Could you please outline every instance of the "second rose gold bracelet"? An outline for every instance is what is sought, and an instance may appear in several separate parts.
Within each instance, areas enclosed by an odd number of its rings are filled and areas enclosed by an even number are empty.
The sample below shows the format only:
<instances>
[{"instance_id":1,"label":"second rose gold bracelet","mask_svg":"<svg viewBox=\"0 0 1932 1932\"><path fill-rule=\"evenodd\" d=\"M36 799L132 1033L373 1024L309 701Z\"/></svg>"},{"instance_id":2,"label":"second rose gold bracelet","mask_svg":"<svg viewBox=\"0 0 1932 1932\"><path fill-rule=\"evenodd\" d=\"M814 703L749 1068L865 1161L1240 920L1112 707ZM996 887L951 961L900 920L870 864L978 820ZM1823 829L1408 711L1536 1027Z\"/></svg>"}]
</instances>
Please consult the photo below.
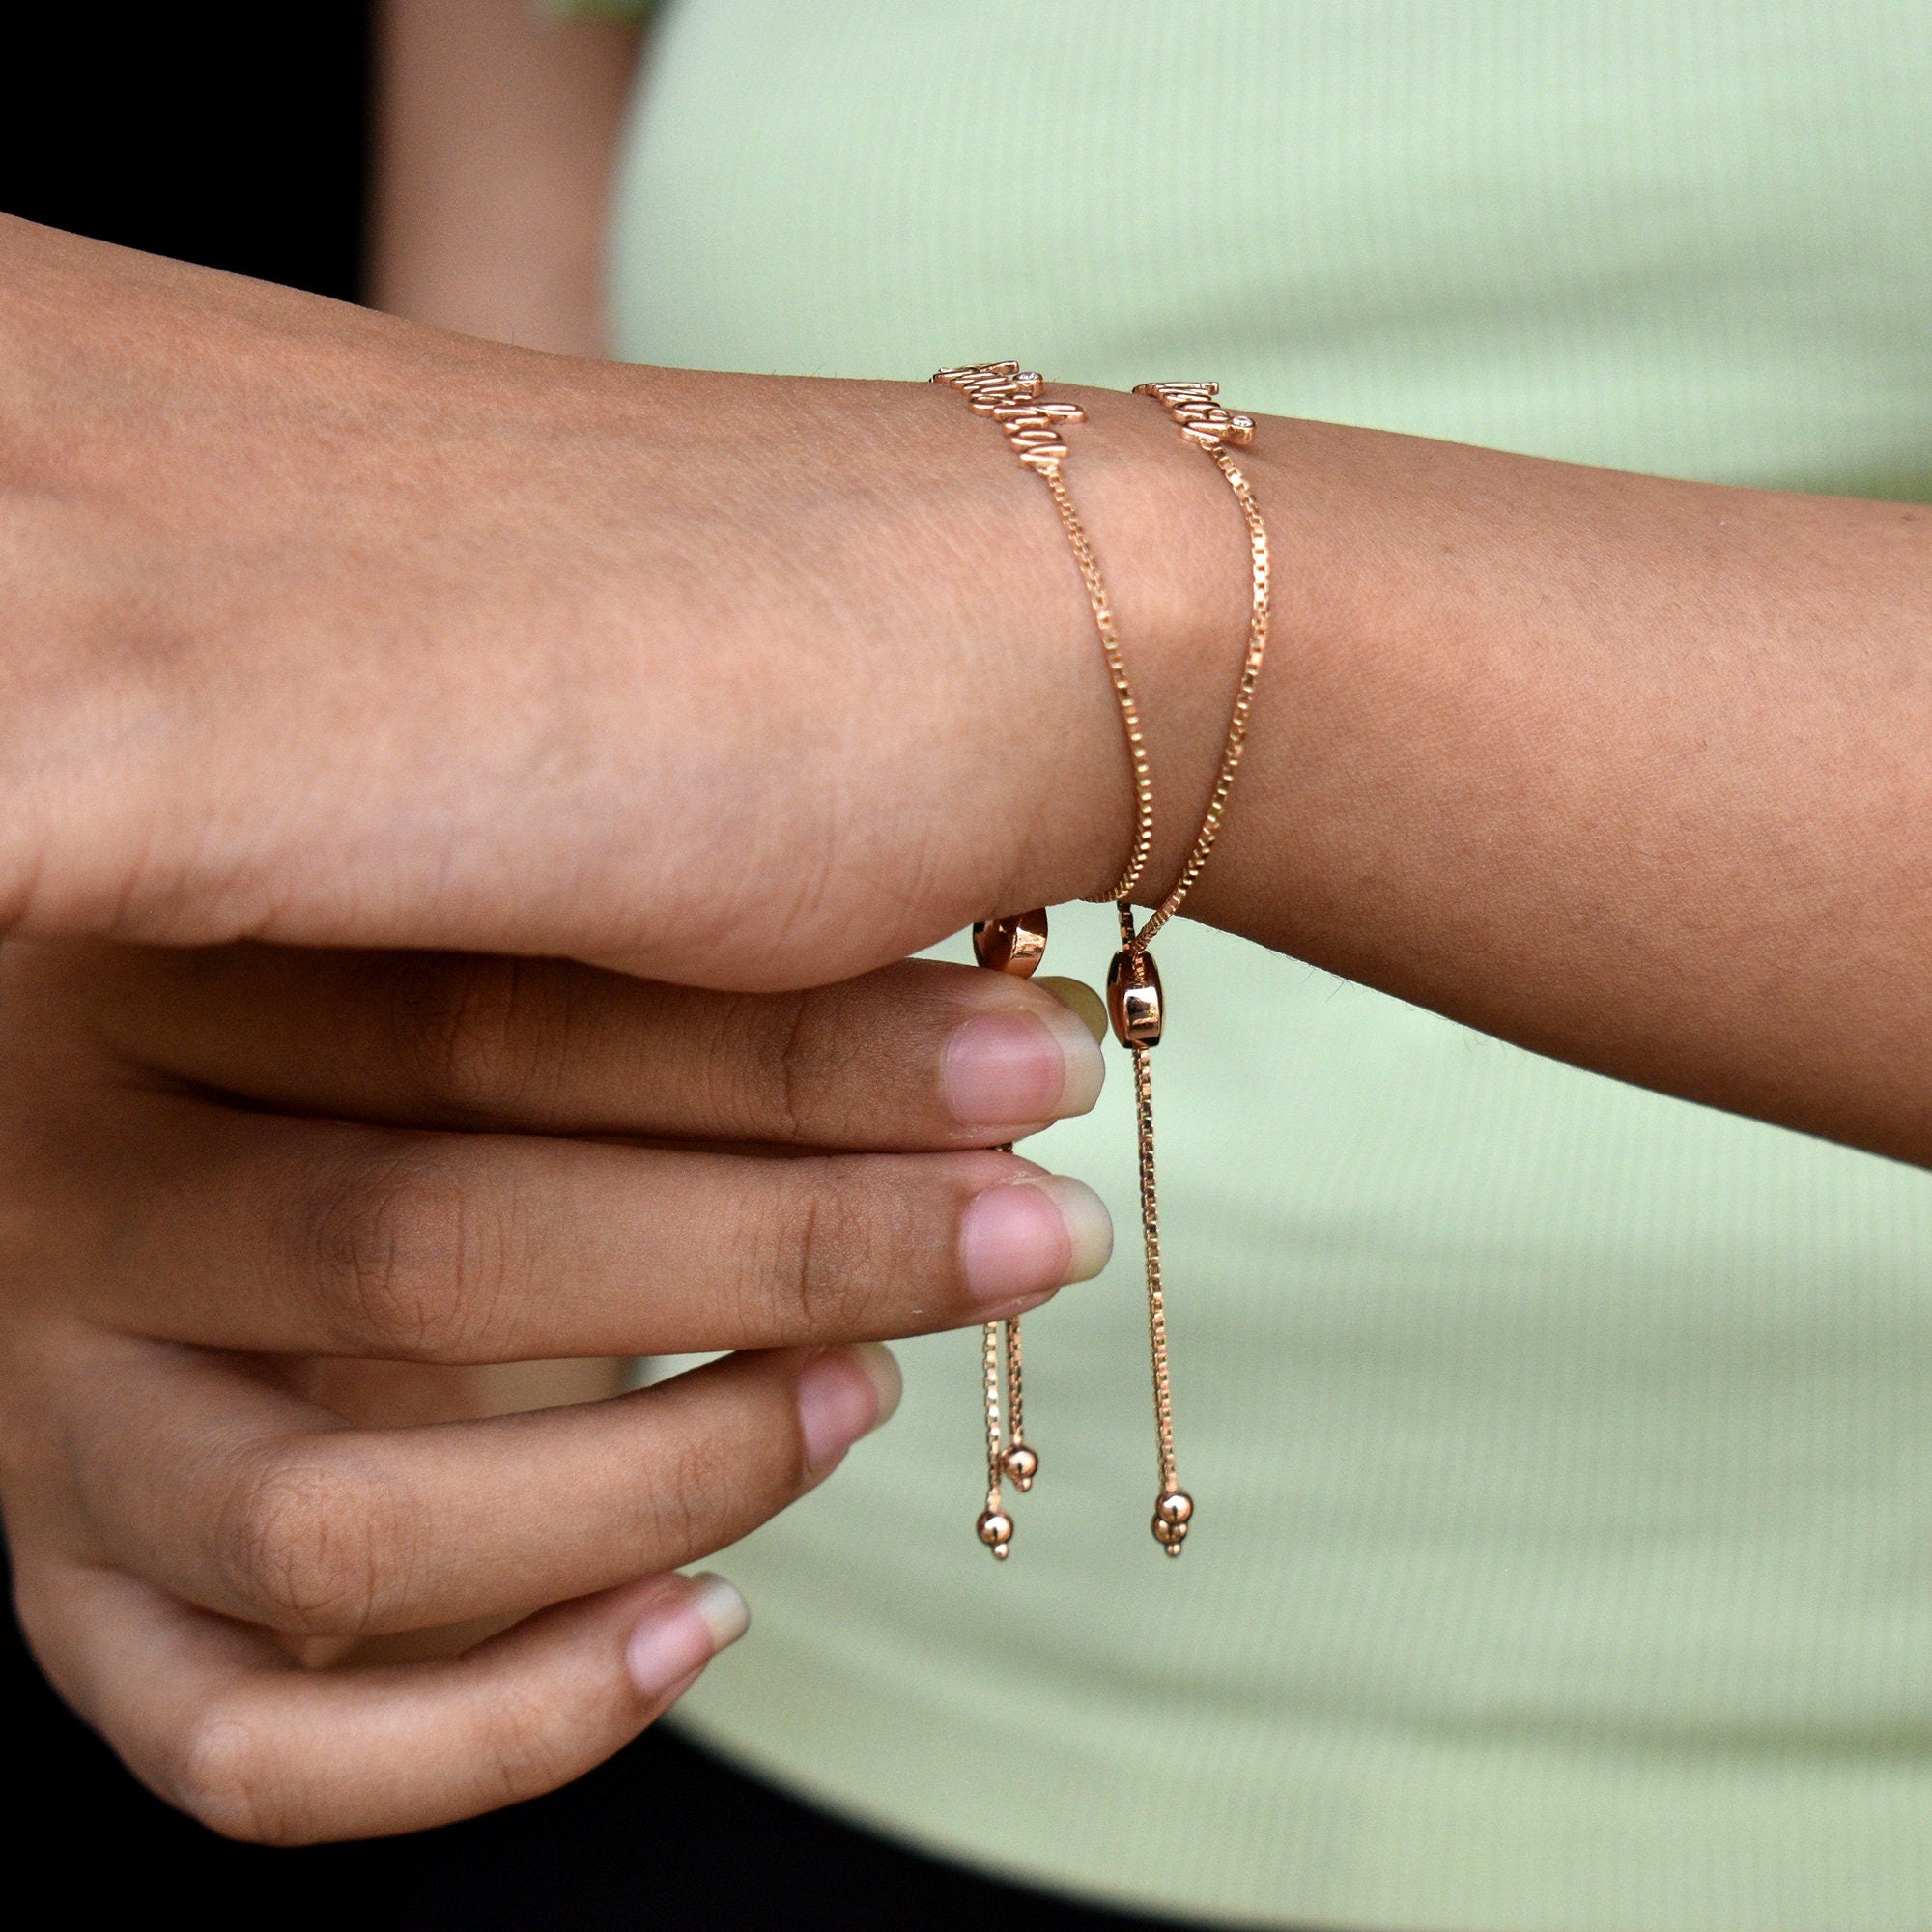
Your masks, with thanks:
<instances>
[{"instance_id":1,"label":"second rose gold bracelet","mask_svg":"<svg viewBox=\"0 0 1932 1932\"><path fill-rule=\"evenodd\" d=\"M1164 1036L1165 1015L1160 977L1149 947L1196 884L1219 834L1246 735L1269 632L1270 561L1266 530L1247 480L1228 451L1253 442L1253 419L1225 411L1211 383L1148 383L1134 391L1160 402L1183 437L1212 459L1239 505L1249 536L1252 587L1247 646L1228 729L1204 818L1175 885L1137 931L1131 900L1152 847L1153 794L1140 715L1097 562L1061 473L1068 452L1063 430L1085 417L1076 404L1043 401L1043 381L1011 361L943 370L931 380L960 389L975 411L1002 426L1022 464L1041 477L1052 497L1086 588L1125 732L1135 796L1135 834L1124 871L1105 897L1117 903L1122 942L1107 975L1107 1008L1115 1036L1133 1057L1139 1179L1159 1482L1151 1521L1152 1535L1170 1557L1178 1557L1189 1533L1195 1503L1178 1480L1160 1241L1150 1055ZM1024 1441L1021 1331L1017 1319L982 1331L982 1374L987 1449L987 1493L976 1532L996 1558L1006 1558L1014 1532L1002 1491L1006 1480L1027 1492L1040 1468L1037 1452ZM976 923L975 952L981 966L1030 977L1044 956L1047 912L1038 909Z\"/></svg>"}]
</instances>

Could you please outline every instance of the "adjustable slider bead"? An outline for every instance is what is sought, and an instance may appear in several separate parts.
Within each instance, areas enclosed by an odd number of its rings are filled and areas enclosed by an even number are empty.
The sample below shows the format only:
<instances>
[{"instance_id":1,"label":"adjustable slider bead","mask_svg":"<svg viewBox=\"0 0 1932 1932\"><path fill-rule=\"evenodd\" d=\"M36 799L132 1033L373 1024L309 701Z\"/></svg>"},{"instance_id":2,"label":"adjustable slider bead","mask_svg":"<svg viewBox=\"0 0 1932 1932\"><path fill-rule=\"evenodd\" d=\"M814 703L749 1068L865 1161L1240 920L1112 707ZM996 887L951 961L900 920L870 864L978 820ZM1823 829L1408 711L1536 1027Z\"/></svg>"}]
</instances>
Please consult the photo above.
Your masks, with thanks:
<instances>
[{"instance_id":1,"label":"adjustable slider bead","mask_svg":"<svg viewBox=\"0 0 1932 1932\"><path fill-rule=\"evenodd\" d=\"M1023 1493L1030 1491L1039 1468L1039 1460L1036 1451L1024 1442L1017 1442L1006 1450L1001 1459L1001 1470Z\"/></svg>"},{"instance_id":2,"label":"adjustable slider bead","mask_svg":"<svg viewBox=\"0 0 1932 1932\"><path fill-rule=\"evenodd\" d=\"M1163 1029L1162 988L1158 969L1151 953L1125 948L1115 955L1106 980L1106 1002L1116 1039L1128 1048L1152 1047L1160 1042Z\"/></svg>"},{"instance_id":3,"label":"adjustable slider bead","mask_svg":"<svg viewBox=\"0 0 1932 1932\"><path fill-rule=\"evenodd\" d=\"M980 1516L976 1526L979 1537L997 1560L1007 1559L1013 1531L1012 1520L1003 1511L989 1509Z\"/></svg>"},{"instance_id":4,"label":"adjustable slider bead","mask_svg":"<svg viewBox=\"0 0 1932 1932\"><path fill-rule=\"evenodd\" d=\"M1048 938L1048 919L1045 909L1037 909L1017 915L975 923L972 941L978 965L1023 978L1031 977L1043 957Z\"/></svg>"}]
</instances>

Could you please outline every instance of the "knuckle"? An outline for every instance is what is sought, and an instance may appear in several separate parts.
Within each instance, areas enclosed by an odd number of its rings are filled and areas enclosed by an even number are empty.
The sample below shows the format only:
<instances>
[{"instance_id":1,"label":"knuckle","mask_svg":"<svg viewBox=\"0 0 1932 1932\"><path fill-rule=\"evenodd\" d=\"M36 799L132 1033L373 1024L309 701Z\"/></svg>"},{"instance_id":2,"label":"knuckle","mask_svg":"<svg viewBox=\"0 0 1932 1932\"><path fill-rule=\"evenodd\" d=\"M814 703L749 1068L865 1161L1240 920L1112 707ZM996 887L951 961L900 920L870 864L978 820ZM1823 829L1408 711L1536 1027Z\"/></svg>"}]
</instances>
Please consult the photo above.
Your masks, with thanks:
<instances>
[{"instance_id":1,"label":"knuckle","mask_svg":"<svg viewBox=\"0 0 1932 1932\"><path fill-rule=\"evenodd\" d=\"M367 1473L311 1446L303 1460L280 1456L259 1458L237 1478L215 1520L213 1556L236 1600L270 1629L314 1635L358 1635L367 1633L411 1569L416 1539L392 1494Z\"/></svg>"},{"instance_id":2,"label":"knuckle","mask_svg":"<svg viewBox=\"0 0 1932 1932\"><path fill-rule=\"evenodd\" d=\"M217 1702L195 1713L168 1748L157 1779L172 1802L208 1829L231 1839L267 1844L293 1844L302 1840L299 1805L294 1802L286 1754L262 1721Z\"/></svg>"},{"instance_id":3,"label":"knuckle","mask_svg":"<svg viewBox=\"0 0 1932 1932\"><path fill-rule=\"evenodd\" d=\"M626 1534L627 1562L640 1575L675 1568L713 1553L746 1534L795 1498L806 1471L797 1427L786 1425L787 1413L795 1414L794 1375L788 1367L769 1363L755 1368L743 1379L733 1374L731 1395L681 1409L676 1424L662 1431L654 1444L644 1479L638 1485Z\"/></svg>"},{"instance_id":4,"label":"knuckle","mask_svg":"<svg viewBox=\"0 0 1932 1932\"><path fill-rule=\"evenodd\" d=\"M895 1198L897 1191L869 1189L849 1178L822 1170L800 1179L788 1214L777 1273L780 1291L787 1299L802 1338L839 1339L863 1332L882 1284L893 1279L907 1252L907 1205Z\"/></svg>"},{"instance_id":5,"label":"knuckle","mask_svg":"<svg viewBox=\"0 0 1932 1932\"><path fill-rule=\"evenodd\" d=\"M492 1787L492 1804L513 1804L558 1787L584 1768L560 1717L555 1700L533 1688L508 1690L498 1698L474 1747L473 1763Z\"/></svg>"},{"instance_id":6,"label":"knuckle","mask_svg":"<svg viewBox=\"0 0 1932 1932\"><path fill-rule=\"evenodd\" d=\"M654 1564L672 1568L717 1548L719 1524L733 1515L732 1497L752 1481L751 1469L742 1455L730 1456L724 1443L707 1432L699 1432L684 1439L658 1460L646 1492L647 1536Z\"/></svg>"},{"instance_id":7,"label":"knuckle","mask_svg":"<svg viewBox=\"0 0 1932 1932\"><path fill-rule=\"evenodd\" d=\"M812 1078L809 993L751 995L707 1003L708 1009L692 1016L703 1030L701 1052L696 1057L700 1087L697 1101L704 1117L724 1132L783 1144L810 1140L819 1084Z\"/></svg>"},{"instance_id":8,"label":"knuckle","mask_svg":"<svg viewBox=\"0 0 1932 1932\"><path fill-rule=\"evenodd\" d=\"M736 1022L741 1031L727 1043L733 1060L749 1071L753 1104L765 1137L801 1144L867 1146L923 1145L951 1130L933 1072L938 1043L969 1013L953 986L918 975L906 979L890 968L839 984L785 995L759 995Z\"/></svg>"},{"instance_id":9,"label":"knuckle","mask_svg":"<svg viewBox=\"0 0 1932 1932\"><path fill-rule=\"evenodd\" d=\"M399 1059L426 1099L461 1118L481 1121L540 1100L555 1087L563 1062L562 1048L571 1024L568 1000L557 997L564 983L547 962L507 958L468 958L440 956L404 970L399 979L394 1032Z\"/></svg>"},{"instance_id":10,"label":"knuckle","mask_svg":"<svg viewBox=\"0 0 1932 1932\"><path fill-rule=\"evenodd\" d=\"M439 1151L420 1146L392 1148L377 1158L355 1156L330 1173L313 1205L308 1243L325 1316L349 1347L375 1347L404 1359L438 1361L469 1359L488 1347L503 1292L511 1210L459 1171Z\"/></svg>"},{"instance_id":11,"label":"knuckle","mask_svg":"<svg viewBox=\"0 0 1932 1932\"><path fill-rule=\"evenodd\" d=\"M799 994L782 1003L772 1032L776 1047L771 1057L770 1097L773 1110L788 1140L799 1142L808 1139L810 1099L819 1091L813 1068L816 1060L810 1022L812 1007L809 995Z\"/></svg>"}]
</instances>

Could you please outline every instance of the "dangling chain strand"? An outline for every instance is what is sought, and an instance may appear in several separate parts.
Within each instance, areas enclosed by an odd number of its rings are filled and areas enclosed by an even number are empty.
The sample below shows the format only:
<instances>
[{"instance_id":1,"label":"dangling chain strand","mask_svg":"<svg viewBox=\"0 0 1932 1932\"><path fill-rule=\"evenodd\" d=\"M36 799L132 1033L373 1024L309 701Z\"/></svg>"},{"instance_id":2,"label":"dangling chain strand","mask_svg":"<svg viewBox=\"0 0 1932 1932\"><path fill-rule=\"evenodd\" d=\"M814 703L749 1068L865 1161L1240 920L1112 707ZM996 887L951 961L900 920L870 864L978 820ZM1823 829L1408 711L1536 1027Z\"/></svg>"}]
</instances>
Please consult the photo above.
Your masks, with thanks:
<instances>
[{"instance_id":1,"label":"dangling chain strand","mask_svg":"<svg viewBox=\"0 0 1932 1932\"><path fill-rule=\"evenodd\" d=\"M1011 1443L1017 1447L1025 1443L1024 1421L1023 1362L1020 1319L1015 1317L1003 1323L1006 1377L1008 1426ZM1030 1489L1032 1477L1030 1471L1024 1480L1014 1477L1022 1491Z\"/></svg>"},{"instance_id":2,"label":"dangling chain strand","mask_svg":"<svg viewBox=\"0 0 1932 1932\"><path fill-rule=\"evenodd\" d=\"M985 1508L979 1522L979 1534L996 1558L1003 1560L1008 1556L1013 1524L1004 1510L1000 1401L1000 1323L990 1321L982 1327L982 1356L987 1453L987 1487Z\"/></svg>"},{"instance_id":3,"label":"dangling chain strand","mask_svg":"<svg viewBox=\"0 0 1932 1932\"><path fill-rule=\"evenodd\" d=\"M1154 1410L1161 1496L1179 1492L1172 1418L1171 1376L1168 1355L1164 1291L1161 1268L1150 1046L1135 1046L1130 1049L1134 1072L1139 1182ZM1131 910L1123 904L1120 909L1123 947L1134 940ZM1168 1545L1173 1554L1179 1554L1179 1544Z\"/></svg>"},{"instance_id":4,"label":"dangling chain strand","mask_svg":"<svg viewBox=\"0 0 1932 1932\"><path fill-rule=\"evenodd\" d=\"M982 1384L987 1450L987 1498L975 1530L996 1559L1007 1558L1014 1525L1005 1507L1002 1483L1009 1478L1022 1493L1030 1490L1040 1463L1037 1455L1024 1439L1021 1323L1018 1317L982 1325ZM980 967L1030 978L1043 956L1047 938L1047 918L1043 909L1016 917L978 923L974 929L975 953ZM1008 1415L1004 1443L1000 1411L1003 1358ZM1012 1151L1009 1143L999 1151Z\"/></svg>"}]
</instances>

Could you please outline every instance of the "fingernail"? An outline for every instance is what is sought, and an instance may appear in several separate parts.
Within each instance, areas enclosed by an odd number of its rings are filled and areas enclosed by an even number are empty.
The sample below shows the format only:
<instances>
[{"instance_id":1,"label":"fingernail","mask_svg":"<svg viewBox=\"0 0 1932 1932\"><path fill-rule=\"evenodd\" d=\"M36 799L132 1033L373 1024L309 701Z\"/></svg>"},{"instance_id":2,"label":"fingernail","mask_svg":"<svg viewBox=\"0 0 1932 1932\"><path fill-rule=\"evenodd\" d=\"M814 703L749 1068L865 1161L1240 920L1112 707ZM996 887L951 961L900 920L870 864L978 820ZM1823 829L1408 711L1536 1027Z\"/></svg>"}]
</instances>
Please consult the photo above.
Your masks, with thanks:
<instances>
[{"instance_id":1,"label":"fingernail","mask_svg":"<svg viewBox=\"0 0 1932 1932\"><path fill-rule=\"evenodd\" d=\"M891 1351L881 1344L872 1343L824 1350L807 1363L798 1383L798 1401L808 1466L814 1473L831 1468L858 1439L886 1423L896 1409L902 1391L900 1370Z\"/></svg>"},{"instance_id":2,"label":"fingernail","mask_svg":"<svg viewBox=\"0 0 1932 1932\"><path fill-rule=\"evenodd\" d=\"M1083 1183L1066 1177L1043 1176L995 1185L970 1201L960 1223L960 1258L969 1292L980 1302L997 1304L1094 1277L1111 1256L1113 1236L1110 1216L1099 1197Z\"/></svg>"},{"instance_id":3,"label":"fingernail","mask_svg":"<svg viewBox=\"0 0 1932 1932\"><path fill-rule=\"evenodd\" d=\"M942 1093L953 1119L967 1126L1019 1125L1085 1113L1096 1103L1105 1070L1099 1048L1076 1013L1061 1002L1042 1012L998 1011L979 1014L963 1022L949 1038L942 1059Z\"/></svg>"},{"instance_id":4,"label":"fingernail","mask_svg":"<svg viewBox=\"0 0 1932 1932\"><path fill-rule=\"evenodd\" d=\"M1033 982L1049 992L1079 1019L1097 1046L1103 1042L1109 1027L1105 1005L1099 994L1081 980L1064 976L1043 976Z\"/></svg>"},{"instance_id":5,"label":"fingernail","mask_svg":"<svg viewBox=\"0 0 1932 1932\"><path fill-rule=\"evenodd\" d=\"M662 1698L689 1681L710 1659L738 1639L749 1626L750 1610L738 1589L721 1576L704 1573L682 1579L687 1587L668 1601L654 1603L635 1627L626 1646L626 1666L634 1684L647 1698Z\"/></svg>"}]
</instances>

